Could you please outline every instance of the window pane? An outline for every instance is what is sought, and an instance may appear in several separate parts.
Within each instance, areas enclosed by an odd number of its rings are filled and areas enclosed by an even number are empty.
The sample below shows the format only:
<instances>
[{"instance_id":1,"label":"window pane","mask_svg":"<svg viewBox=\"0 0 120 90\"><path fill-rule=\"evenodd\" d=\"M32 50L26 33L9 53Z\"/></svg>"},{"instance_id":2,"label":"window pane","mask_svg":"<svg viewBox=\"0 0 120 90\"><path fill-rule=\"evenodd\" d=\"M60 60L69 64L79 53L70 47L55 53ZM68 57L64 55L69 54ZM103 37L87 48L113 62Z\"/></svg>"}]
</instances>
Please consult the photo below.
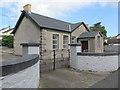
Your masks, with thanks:
<instances>
[{"instance_id":1,"label":"window pane","mask_svg":"<svg viewBox=\"0 0 120 90\"><path fill-rule=\"evenodd\" d=\"M53 40L53 44L57 44L57 41L55 40Z\"/></svg>"},{"instance_id":2,"label":"window pane","mask_svg":"<svg viewBox=\"0 0 120 90\"><path fill-rule=\"evenodd\" d=\"M68 46L68 36L65 36L64 34L63 39L63 48L67 48Z\"/></svg>"},{"instance_id":3,"label":"window pane","mask_svg":"<svg viewBox=\"0 0 120 90\"><path fill-rule=\"evenodd\" d=\"M100 36L98 36L97 39L97 47L100 48Z\"/></svg>"},{"instance_id":4,"label":"window pane","mask_svg":"<svg viewBox=\"0 0 120 90\"><path fill-rule=\"evenodd\" d=\"M63 45L63 48L66 48L66 45Z\"/></svg>"},{"instance_id":5,"label":"window pane","mask_svg":"<svg viewBox=\"0 0 120 90\"><path fill-rule=\"evenodd\" d=\"M56 39L56 35L53 35L53 39Z\"/></svg>"},{"instance_id":6,"label":"window pane","mask_svg":"<svg viewBox=\"0 0 120 90\"><path fill-rule=\"evenodd\" d=\"M55 34L53 34L53 49L58 49L59 45L59 35Z\"/></svg>"},{"instance_id":7,"label":"window pane","mask_svg":"<svg viewBox=\"0 0 120 90\"><path fill-rule=\"evenodd\" d=\"M63 41L63 44L66 44L66 41Z\"/></svg>"},{"instance_id":8,"label":"window pane","mask_svg":"<svg viewBox=\"0 0 120 90\"><path fill-rule=\"evenodd\" d=\"M57 45L53 45L53 49L56 49L57 47Z\"/></svg>"},{"instance_id":9,"label":"window pane","mask_svg":"<svg viewBox=\"0 0 120 90\"><path fill-rule=\"evenodd\" d=\"M53 39L57 39L58 37L58 35L57 34L53 34Z\"/></svg>"}]
</instances>

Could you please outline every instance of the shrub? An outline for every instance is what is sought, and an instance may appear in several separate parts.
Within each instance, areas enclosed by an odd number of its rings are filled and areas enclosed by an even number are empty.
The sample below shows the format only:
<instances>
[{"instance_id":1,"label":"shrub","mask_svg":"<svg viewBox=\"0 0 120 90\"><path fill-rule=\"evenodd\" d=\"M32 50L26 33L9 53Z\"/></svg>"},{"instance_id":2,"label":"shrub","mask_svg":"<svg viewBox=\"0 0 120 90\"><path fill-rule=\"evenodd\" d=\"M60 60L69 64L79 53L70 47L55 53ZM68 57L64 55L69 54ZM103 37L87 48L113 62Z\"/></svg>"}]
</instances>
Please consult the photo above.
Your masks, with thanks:
<instances>
[{"instance_id":1,"label":"shrub","mask_svg":"<svg viewBox=\"0 0 120 90\"><path fill-rule=\"evenodd\" d=\"M9 48L13 48L13 38L15 38L11 35L6 35L8 36L3 36L2 41L2 45L4 46L8 46Z\"/></svg>"},{"instance_id":2,"label":"shrub","mask_svg":"<svg viewBox=\"0 0 120 90\"><path fill-rule=\"evenodd\" d=\"M0 47L2 44L2 40L0 40Z\"/></svg>"}]
</instances>

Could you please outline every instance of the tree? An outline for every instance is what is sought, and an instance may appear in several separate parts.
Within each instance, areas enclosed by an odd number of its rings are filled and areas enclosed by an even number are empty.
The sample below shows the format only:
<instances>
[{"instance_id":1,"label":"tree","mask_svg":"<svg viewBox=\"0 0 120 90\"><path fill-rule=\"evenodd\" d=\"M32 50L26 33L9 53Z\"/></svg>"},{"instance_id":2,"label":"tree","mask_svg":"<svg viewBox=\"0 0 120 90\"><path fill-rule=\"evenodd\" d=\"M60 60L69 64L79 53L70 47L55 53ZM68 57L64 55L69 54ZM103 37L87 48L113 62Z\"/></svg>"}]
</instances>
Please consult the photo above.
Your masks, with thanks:
<instances>
[{"instance_id":1,"label":"tree","mask_svg":"<svg viewBox=\"0 0 120 90\"><path fill-rule=\"evenodd\" d=\"M3 36L2 41L2 45L4 46L8 46L9 48L13 48L13 36L11 35L7 35L9 36Z\"/></svg>"},{"instance_id":2,"label":"tree","mask_svg":"<svg viewBox=\"0 0 120 90\"><path fill-rule=\"evenodd\" d=\"M106 36L107 36L107 32L104 26L101 25L101 22L97 22L99 23L93 24L95 25L90 27L90 29L93 31L101 31L102 34Z\"/></svg>"},{"instance_id":3,"label":"tree","mask_svg":"<svg viewBox=\"0 0 120 90\"><path fill-rule=\"evenodd\" d=\"M2 46L2 40L0 40L0 46Z\"/></svg>"}]
</instances>

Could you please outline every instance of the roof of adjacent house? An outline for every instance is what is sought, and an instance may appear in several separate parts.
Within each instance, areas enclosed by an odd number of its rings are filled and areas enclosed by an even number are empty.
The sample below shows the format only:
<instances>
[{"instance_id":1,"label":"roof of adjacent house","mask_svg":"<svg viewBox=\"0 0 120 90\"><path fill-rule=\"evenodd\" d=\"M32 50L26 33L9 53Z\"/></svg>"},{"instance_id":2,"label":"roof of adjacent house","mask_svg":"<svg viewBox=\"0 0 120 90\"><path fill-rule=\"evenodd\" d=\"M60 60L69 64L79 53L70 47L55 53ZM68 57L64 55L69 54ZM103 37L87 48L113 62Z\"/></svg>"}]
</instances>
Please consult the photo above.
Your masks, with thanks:
<instances>
[{"instance_id":1,"label":"roof of adjacent house","mask_svg":"<svg viewBox=\"0 0 120 90\"><path fill-rule=\"evenodd\" d=\"M25 15L31 19L33 21L34 21L35 24L42 28L46 28L58 30L60 31L71 32L82 24L83 24L88 31L89 31L89 30L85 24L83 23L85 22L74 23L76 24L66 22L52 18L45 16L30 12L24 11L22 11L22 13L14 29L13 33L15 33L24 16Z\"/></svg>"},{"instance_id":2,"label":"roof of adjacent house","mask_svg":"<svg viewBox=\"0 0 120 90\"><path fill-rule=\"evenodd\" d=\"M120 36L120 34L119 34L114 37L116 37Z\"/></svg>"},{"instance_id":3,"label":"roof of adjacent house","mask_svg":"<svg viewBox=\"0 0 120 90\"><path fill-rule=\"evenodd\" d=\"M88 32L85 32L81 34L78 38L78 39L83 38L93 38L101 31L92 31Z\"/></svg>"},{"instance_id":4,"label":"roof of adjacent house","mask_svg":"<svg viewBox=\"0 0 120 90\"><path fill-rule=\"evenodd\" d=\"M107 43L110 44L120 44L120 39L111 38L113 39L108 39Z\"/></svg>"},{"instance_id":5,"label":"roof of adjacent house","mask_svg":"<svg viewBox=\"0 0 120 90\"><path fill-rule=\"evenodd\" d=\"M10 32L8 31L13 31L13 28L8 29L7 31L1 32L3 33Z\"/></svg>"},{"instance_id":6,"label":"roof of adjacent house","mask_svg":"<svg viewBox=\"0 0 120 90\"><path fill-rule=\"evenodd\" d=\"M10 26L0 29L0 31L5 30L10 28Z\"/></svg>"}]
</instances>

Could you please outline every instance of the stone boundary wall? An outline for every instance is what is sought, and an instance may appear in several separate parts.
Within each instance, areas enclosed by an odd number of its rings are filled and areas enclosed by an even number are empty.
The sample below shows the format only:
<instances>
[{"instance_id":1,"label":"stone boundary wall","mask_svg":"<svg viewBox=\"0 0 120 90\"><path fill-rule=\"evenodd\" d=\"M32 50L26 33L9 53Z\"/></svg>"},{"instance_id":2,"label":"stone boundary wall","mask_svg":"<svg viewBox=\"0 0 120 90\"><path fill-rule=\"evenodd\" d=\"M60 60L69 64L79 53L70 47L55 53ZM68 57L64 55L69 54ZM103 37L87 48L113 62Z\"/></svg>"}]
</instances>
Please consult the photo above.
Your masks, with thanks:
<instances>
[{"instance_id":1,"label":"stone boundary wall","mask_svg":"<svg viewBox=\"0 0 120 90\"><path fill-rule=\"evenodd\" d=\"M2 74L0 76L0 82L2 82L0 86L1 90L3 88L38 88L39 84L39 78L40 80L39 76L40 78L39 73L40 75L39 70L39 56L36 54L32 54L34 55L28 55L18 59L14 60L1 61L0 63L3 63L1 64L0 65L0 66L2 70Z\"/></svg>"},{"instance_id":2,"label":"stone boundary wall","mask_svg":"<svg viewBox=\"0 0 120 90\"><path fill-rule=\"evenodd\" d=\"M104 45L104 51L107 52L120 52L120 45Z\"/></svg>"}]
</instances>

